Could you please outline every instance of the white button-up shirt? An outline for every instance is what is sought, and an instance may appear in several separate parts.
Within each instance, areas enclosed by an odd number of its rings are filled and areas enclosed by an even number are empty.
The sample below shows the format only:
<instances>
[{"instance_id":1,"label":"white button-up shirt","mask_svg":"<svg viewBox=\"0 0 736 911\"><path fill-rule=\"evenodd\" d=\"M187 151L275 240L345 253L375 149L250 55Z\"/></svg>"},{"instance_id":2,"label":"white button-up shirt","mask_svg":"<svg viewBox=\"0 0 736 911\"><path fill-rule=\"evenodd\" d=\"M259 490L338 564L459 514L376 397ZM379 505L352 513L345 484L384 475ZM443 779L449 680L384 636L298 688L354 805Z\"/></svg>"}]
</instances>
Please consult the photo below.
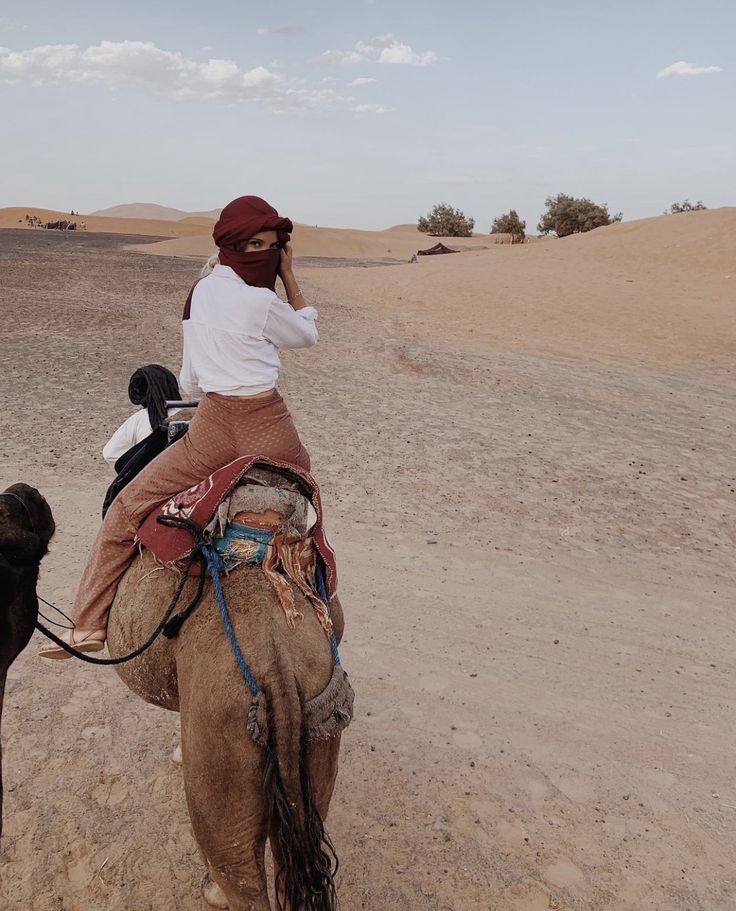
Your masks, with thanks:
<instances>
[{"instance_id":1,"label":"white button-up shirt","mask_svg":"<svg viewBox=\"0 0 736 911\"><path fill-rule=\"evenodd\" d=\"M316 324L317 310L310 306L295 310L271 290L248 285L229 267L218 264L211 273L198 282L193 291L189 319L183 322L184 342L180 386L184 395L198 397L210 391L233 396L250 396L276 388L280 367L279 350L312 347L319 339Z\"/></svg>"}]
</instances>

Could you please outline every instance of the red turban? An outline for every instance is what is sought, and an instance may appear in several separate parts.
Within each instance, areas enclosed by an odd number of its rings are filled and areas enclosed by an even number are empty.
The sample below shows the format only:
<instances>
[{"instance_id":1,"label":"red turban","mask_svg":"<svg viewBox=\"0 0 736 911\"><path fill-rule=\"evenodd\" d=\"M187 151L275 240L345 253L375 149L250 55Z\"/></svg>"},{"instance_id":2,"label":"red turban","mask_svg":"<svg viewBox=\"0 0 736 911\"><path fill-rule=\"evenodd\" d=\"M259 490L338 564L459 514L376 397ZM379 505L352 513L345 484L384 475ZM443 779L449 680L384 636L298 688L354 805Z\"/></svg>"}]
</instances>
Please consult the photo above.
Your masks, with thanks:
<instances>
[{"instance_id":1,"label":"red turban","mask_svg":"<svg viewBox=\"0 0 736 911\"><path fill-rule=\"evenodd\" d=\"M219 262L233 269L243 281L250 285L274 289L280 265L280 251L276 249L264 249L252 252L243 252L246 242L256 234L264 231L275 230L281 243L288 242L294 226L288 218L280 217L276 210L264 200L256 196L243 196L232 201L223 209L213 231L213 238L219 249Z\"/></svg>"}]
</instances>

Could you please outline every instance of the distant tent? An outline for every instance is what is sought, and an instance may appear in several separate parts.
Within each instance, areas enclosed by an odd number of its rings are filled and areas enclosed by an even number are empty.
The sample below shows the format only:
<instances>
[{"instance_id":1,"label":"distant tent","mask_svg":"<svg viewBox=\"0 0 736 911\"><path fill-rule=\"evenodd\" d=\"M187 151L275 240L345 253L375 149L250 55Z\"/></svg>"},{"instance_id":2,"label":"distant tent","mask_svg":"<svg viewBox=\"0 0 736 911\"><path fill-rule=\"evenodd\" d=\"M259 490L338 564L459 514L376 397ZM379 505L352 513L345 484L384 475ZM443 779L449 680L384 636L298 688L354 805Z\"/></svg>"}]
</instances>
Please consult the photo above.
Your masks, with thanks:
<instances>
[{"instance_id":1,"label":"distant tent","mask_svg":"<svg viewBox=\"0 0 736 911\"><path fill-rule=\"evenodd\" d=\"M443 243L438 243L434 246L425 250L419 250L417 254L422 256L433 255L446 254L460 252L447 247Z\"/></svg>"}]
</instances>

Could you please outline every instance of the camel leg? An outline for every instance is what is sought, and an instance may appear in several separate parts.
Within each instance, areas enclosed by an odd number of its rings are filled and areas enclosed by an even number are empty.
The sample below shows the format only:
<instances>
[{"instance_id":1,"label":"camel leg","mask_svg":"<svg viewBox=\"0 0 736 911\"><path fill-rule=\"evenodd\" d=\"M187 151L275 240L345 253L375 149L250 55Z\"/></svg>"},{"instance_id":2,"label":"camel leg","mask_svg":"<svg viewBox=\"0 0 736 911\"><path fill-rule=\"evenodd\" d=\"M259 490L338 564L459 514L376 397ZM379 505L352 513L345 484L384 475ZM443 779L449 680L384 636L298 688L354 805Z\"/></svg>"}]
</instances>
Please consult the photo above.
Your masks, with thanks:
<instances>
[{"instance_id":1,"label":"camel leg","mask_svg":"<svg viewBox=\"0 0 736 911\"><path fill-rule=\"evenodd\" d=\"M199 763L191 761L186 739L184 745L184 784L195 838L206 861L211 880L223 891L231 911L272 911L268 898L265 871L265 847L267 831L264 802L262 796L262 773L243 777L235 774L230 782L215 779L206 761Z\"/></svg>"},{"instance_id":2,"label":"camel leg","mask_svg":"<svg viewBox=\"0 0 736 911\"><path fill-rule=\"evenodd\" d=\"M267 835L267 811L263 788L264 763L263 750L253 742L246 730L244 706L242 700L232 703L222 691L220 701L208 701L206 690L190 689L186 678L180 687L182 699L182 742L184 787L195 838L206 863L211 880L223 891L231 911L270 911L265 870L265 846ZM217 891L205 886L210 901L217 897Z\"/></svg>"},{"instance_id":3,"label":"camel leg","mask_svg":"<svg viewBox=\"0 0 736 911\"><path fill-rule=\"evenodd\" d=\"M0 837L2 833L3 792L2 767L2 751L1 730L2 714L7 671L7 667L0 668Z\"/></svg>"},{"instance_id":4,"label":"camel leg","mask_svg":"<svg viewBox=\"0 0 736 911\"><path fill-rule=\"evenodd\" d=\"M336 780L338 769L338 761L341 739L339 735L324 741L317 742L310 747L308 756L309 774L315 806L322 819L326 819Z\"/></svg>"}]
</instances>

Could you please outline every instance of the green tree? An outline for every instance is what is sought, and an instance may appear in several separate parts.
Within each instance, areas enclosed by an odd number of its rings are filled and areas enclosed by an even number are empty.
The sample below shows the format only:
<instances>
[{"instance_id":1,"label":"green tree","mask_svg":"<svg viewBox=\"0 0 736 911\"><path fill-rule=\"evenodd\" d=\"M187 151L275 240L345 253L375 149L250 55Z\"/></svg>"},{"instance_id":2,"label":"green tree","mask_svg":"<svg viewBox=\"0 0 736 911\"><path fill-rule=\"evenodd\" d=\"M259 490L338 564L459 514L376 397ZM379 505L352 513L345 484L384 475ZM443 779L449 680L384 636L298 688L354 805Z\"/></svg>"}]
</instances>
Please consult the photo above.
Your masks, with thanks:
<instances>
[{"instance_id":1,"label":"green tree","mask_svg":"<svg viewBox=\"0 0 736 911\"><path fill-rule=\"evenodd\" d=\"M525 234L526 222L521 220L516 210L511 209L507 214L496 217L492 223L490 234L510 234L512 244L523 243L525 239Z\"/></svg>"},{"instance_id":2,"label":"green tree","mask_svg":"<svg viewBox=\"0 0 736 911\"><path fill-rule=\"evenodd\" d=\"M663 214L677 214L685 212L706 210L708 208L700 200L695 203L691 203L688 198L680 202L676 202L671 205L670 209L666 210Z\"/></svg>"},{"instance_id":3,"label":"green tree","mask_svg":"<svg viewBox=\"0 0 736 911\"><path fill-rule=\"evenodd\" d=\"M583 233L599 227L622 221L622 213L610 215L607 205L599 205L586 198L575 198L562 193L556 196L547 198L545 202L546 209L536 229L542 234L554 233L559 237L564 237L576 233Z\"/></svg>"},{"instance_id":4,"label":"green tree","mask_svg":"<svg viewBox=\"0 0 736 911\"><path fill-rule=\"evenodd\" d=\"M446 203L440 203L435 205L430 213L426 216L419 218L417 227L420 232L435 236L468 237L472 235L475 222L472 217L466 217L464 213Z\"/></svg>"}]
</instances>

